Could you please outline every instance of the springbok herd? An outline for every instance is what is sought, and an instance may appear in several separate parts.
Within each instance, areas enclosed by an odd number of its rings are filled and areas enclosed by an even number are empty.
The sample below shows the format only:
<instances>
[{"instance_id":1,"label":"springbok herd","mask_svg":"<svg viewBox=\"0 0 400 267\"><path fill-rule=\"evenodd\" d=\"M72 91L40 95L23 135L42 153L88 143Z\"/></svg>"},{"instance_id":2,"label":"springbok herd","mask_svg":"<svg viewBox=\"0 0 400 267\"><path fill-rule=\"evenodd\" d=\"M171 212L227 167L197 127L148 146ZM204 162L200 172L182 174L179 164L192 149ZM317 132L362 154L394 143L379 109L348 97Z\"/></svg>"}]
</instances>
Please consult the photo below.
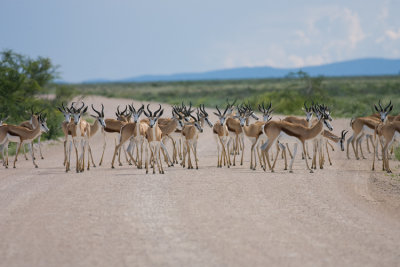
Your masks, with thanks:
<instances>
[{"instance_id":1,"label":"springbok herd","mask_svg":"<svg viewBox=\"0 0 400 267\"><path fill-rule=\"evenodd\" d=\"M290 158L289 169L291 173L299 143L307 169L311 172L317 168L317 155L319 163L319 168L323 169L326 151L330 166L332 165L328 147L334 148L330 142L337 144L343 152L347 131L342 131L340 136L336 136L332 131L330 110L327 106L313 103L309 106L304 102L305 118L289 116L281 120L271 120L272 109L271 103L257 106L263 117L261 122L249 105L243 104L235 106L235 102L227 104L223 111L216 107L218 120L213 124L209 121L209 116L203 104L196 109L189 105L172 106L172 115L168 118L162 117L164 111L160 104L157 110L151 111L150 105L138 107L129 104L122 112L117 107L116 118L104 118L104 106L97 110L92 104L91 107L96 115L90 115L96 120L91 124L82 117L89 109L84 103L73 103L68 107L63 104L57 109L63 114L65 119L61 126L64 133L64 165L67 173L71 167L71 153L74 148L76 172L83 172L85 168L85 154L87 154L87 171L91 165L95 167L90 140L100 132L104 138L103 149L99 165L103 165L103 160L107 135L114 135L116 142L111 164L113 169L116 156L121 167L121 154L124 154L127 162L134 165L139 169L146 168L147 174L150 166L156 173L156 165L159 173L164 174L163 160L169 167L179 163L183 168L193 169L192 156L198 170L197 142L206 124L212 129L217 148L217 167L229 167L237 164L243 165L245 147L244 136L248 138L251 144L250 169L255 170L258 162L264 171L268 168L273 172L278 158L283 158L285 162L285 170L287 170L287 151ZM390 172L389 159L393 151L394 141L400 137L400 115L390 116L393 106L391 102L383 108L379 100L378 106L374 105L376 113L366 117L360 117L350 120L353 134L347 141L347 158L349 158L349 148L350 142L356 159L364 158L361 143L365 136L369 153L369 141L373 147L373 156L372 171L375 167L375 160L379 155L377 147L381 146L382 167L384 171ZM17 143L17 150L13 165L15 169L18 155L22 147L26 160L25 144L29 144L29 148L33 164L37 168L34 155L33 142L37 137L41 158L43 159L40 142L41 133L49 131L46 122L46 115L30 110L30 120L17 125L5 125L6 118L0 118L0 147L3 157L3 165L8 169L8 144L12 142ZM172 144L172 151L168 151L165 145L169 139ZM311 168L307 160L312 159ZM250 124L251 119L257 120ZM140 119L144 113L145 118ZM308 150L311 144L312 150Z\"/></svg>"}]
</instances>

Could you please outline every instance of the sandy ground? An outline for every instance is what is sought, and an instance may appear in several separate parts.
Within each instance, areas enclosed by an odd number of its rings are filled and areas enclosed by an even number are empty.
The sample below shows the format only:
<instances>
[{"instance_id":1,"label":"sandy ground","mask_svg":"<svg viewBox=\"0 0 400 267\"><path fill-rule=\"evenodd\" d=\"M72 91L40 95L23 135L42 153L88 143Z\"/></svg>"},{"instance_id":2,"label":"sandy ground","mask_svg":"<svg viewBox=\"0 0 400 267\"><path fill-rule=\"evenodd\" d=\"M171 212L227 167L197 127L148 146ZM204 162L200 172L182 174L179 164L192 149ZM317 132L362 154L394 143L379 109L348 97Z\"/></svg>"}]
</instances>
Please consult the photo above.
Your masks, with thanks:
<instances>
[{"instance_id":1,"label":"sandy ground","mask_svg":"<svg viewBox=\"0 0 400 267\"><path fill-rule=\"evenodd\" d=\"M44 150L45 160L38 160L39 169L34 169L31 162L20 159L16 169L0 169L0 266L266 266L270 265L303 266L398 266L400 262L400 188L399 176L389 176L380 171L370 172L371 160L347 160L344 152L334 151L333 156L333 165L311 174L306 171L304 161L297 157L294 167L294 175L283 170L283 161L278 161L277 173L249 170L249 151L244 166L216 169L216 148L211 129L206 127L199 141L200 170L187 170L177 166L166 169L166 175L145 175L144 170L139 170L124 163L123 167L110 168L113 145L113 140L109 138L105 166L94 168L78 175L74 172L66 173L62 165L63 148L61 143L46 146ZM90 97L85 102L94 104L104 103L106 115L112 118L117 105L132 103L127 100ZM96 162L100 157L102 140L99 135L92 142ZM336 134L348 127L348 120L335 120L333 124ZM392 162L393 170L399 174L398 162Z\"/></svg>"}]
</instances>

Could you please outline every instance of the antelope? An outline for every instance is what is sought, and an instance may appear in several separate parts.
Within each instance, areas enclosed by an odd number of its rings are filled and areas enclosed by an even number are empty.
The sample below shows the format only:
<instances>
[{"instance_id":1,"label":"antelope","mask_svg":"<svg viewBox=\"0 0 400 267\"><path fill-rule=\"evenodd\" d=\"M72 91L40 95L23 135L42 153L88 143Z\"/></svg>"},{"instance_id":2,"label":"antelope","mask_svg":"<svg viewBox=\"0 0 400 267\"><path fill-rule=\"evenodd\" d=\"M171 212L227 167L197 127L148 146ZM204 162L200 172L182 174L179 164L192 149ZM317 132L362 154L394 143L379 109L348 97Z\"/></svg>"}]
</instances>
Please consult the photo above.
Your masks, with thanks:
<instances>
[{"instance_id":1,"label":"antelope","mask_svg":"<svg viewBox=\"0 0 400 267\"><path fill-rule=\"evenodd\" d=\"M144 114L149 120L149 127L146 132L146 139L148 143L148 146L146 146L146 175L148 171L149 160L148 149L149 146L152 155L153 167L153 174L155 174L155 165L157 164L158 169L160 174L165 174L162 166L162 162L160 156L160 151L162 136L162 132L158 124L158 120L162 115L164 110L161 110L161 104L159 109L153 113L149 110L149 103L147 106L148 114L144 109Z\"/></svg>"},{"instance_id":2,"label":"antelope","mask_svg":"<svg viewBox=\"0 0 400 267\"><path fill-rule=\"evenodd\" d=\"M85 149L86 145L89 145L90 127L89 123L85 121L85 120L81 118L83 114L87 111L88 107L82 102L82 106L78 109L72 106L72 111L73 121L68 125L68 129L71 133L72 138L72 142L74 146L76 154L76 172L83 172L85 163L84 161L85 153ZM66 172L68 172L70 164L70 155L72 147L71 141L70 140L69 158L66 165ZM78 155L77 143L79 143L81 150L81 156Z\"/></svg>"},{"instance_id":3,"label":"antelope","mask_svg":"<svg viewBox=\"0 0 400 267\"><path fill-rule=\"evenodd\" d=\"M278 141L282 139L288 139L293 140L296 142L294 146L293 156L291 160L289 168L289 172L293 172L292 166L297 152L297 146L299 142L302 146L304 155L306 153L305 142L308 140L312 140L317 137L321 134L325 125L331 132L333 129L329 122L329 118L325 111L318 108L320 107L312 107L314 113L316 114L318 122L310 128L284 121L271 121L266 124L263 128L263 133L267 136L268 140L260 147L267 152L267 161L271 171L273 172L277 158L277 156L272 166L272 168L269 160L268 153L269 149ZM307 157L304 157L308 171L309 170L311 174L313 171L308 164Z\"/></svg>"},{"instance_id":4,"label":"antelope","mask_svg":"<svg viewBox=\"0 0 400 267\"><path fill-rule=\"evenodd\" d=\"M5 125L0 128L0 144L5 145L8 147L8 143L11 142L19 143L16 153L13 165L13 168L16 168L16 161L22 145L29 144L33 164L37 169L38 167L33 156L33 152L32 141L42 132L40 131L46 132L50 131L47 126L46 119L40 113L38 118L34 117L38 120L34 129L32 130L24 127L12 125ZM3 155L3 159L5 162L6 169L8 166L8 148L7 151L7 159L5 160Z\"/></svg>"},{"instance_id":5,"label":"antelope","mask_svg":"<svg viewBox=\"0 0 400 267\"><path fill-rule=\"evenodd\" d=\"M253 111L240 108L238 108L239 114L239 115L234 117L239 119L240 126L243 132L250 141L251 143L251 154L250 169L255 170L256 168L257 157L256 156L255 147L258 142L258 138L262 133L262 129L263 123L255 123L248 126L248 120L251 115ZM260 160L260 164L262 167L261 158L259 151L257 149L259 160ZM242 157L241 161L243 161L244 142L243 141L243 146ZM254 156L254 165L253 162L253 154Z\"/></svg>"},{"instance_id":6,"label":"antelope","mask_svg":"<svg viewBox=\"0 0 400 267\"><path fill-rule=\"evenodd\" d=\"M70 123L72 118L71 115L71 111L69 108L65 107L63 102L62 101L62 106L57 108L63 115L64 116L64 120L62 123L61 127L64 134L64 160L63 165L65 166L67 162L67 144L69 139L72 138L71 133L68 128L68 126ZM72 110L72 105L71 108Z\"/></svg>"},{"instance_id":7,"label":"antelope","mask_svg":"<svg viewBox=\"0 0 400 267\"><path fill-rule=\"evenodd\" d=\"M188 155L188 169L193 169L193 167L190 155L190 151L192 150L195 159L196 169L198 169L197 145L198 139L198 134L203 132L203 130L200 124L200 115L198 110L197 113L197 118L193 116L192 115L193 123L194 124L186 124L182 129L182 135L184 136L186 145L186 150L184 151L183 160L183 168L185 168L186 155Z\"/></svg>"},{"instance_id":8,"label":"antelope","mask_svg":"<svg viewBox=\"0 0 400 267\"><path fill-rule=\"evenodd\" d=\"M305 112L306 118L300 118L292 116L289 116L283 119L283 121L284 121L296 124L302 125L302 126L310 128L312 125L313 119L312 121L313 113L312 107L314 104L313 102L312 105L308 107L307 108L306 101L304 103L304 107L301 109ZM307 154L303 155L304 156L308 156L308 159L312 159L311 158L309 155L308 143L307 145L306 143L306 148ZM290 157L292 157L292 154L289 148L288 144L286 144Z\"/></svg>"},{"instance_id":9,"label":"antelope","mask_svg":"<svg viewBox=\"0 0 400 267\"><path fill-rule=\"evenodd\" d=\"M124 125L130 121L130 117L131 116L127 117L126 111L128 107L122 112L119 111L119 105L117 108L117 112L115 113L117 117L117 119L113 119L109 118L105 119L105 122L106 126L104 129L104 139L102 155L99 164L99 166L101 166L103 162L104 154L106 147L106 134L114 135L115 137L115 146L117 145L116 143L117 135L119 140L119 137L120 131L123 125ZM121 149L120 148L118 155L119 166L123 166L120 160ZM125 156L128 162L129 162L127 158L126 151L124 148Z\"/></svg>"},{"instance_id":10,"label":"antelope","mask_svg":"<svg viewBox=\"0 0 400 267\"><path fill-rule=\"evenodd\" d=\"M224 166L225 164L229 168L231 164L229 154L229 149L227 144L228 142L229 137L229 133L227 128L226 123L227 112L230 107L228 104L226 108L222 114L217 105L216 108L218 112L218 113L214 112L215 115L218 116L219 121L214 124L213 129L213 133L217 143L218 152L217 167L223 168L222 167L222 161L224 161ZM221 149L221 154L220 152Z\"/></svg>"},{"instance_id":11,"label":"antelope","mask_svg":"<svg viewBox=\"0 0 400 267\"><path fill-rule=\"evenodd\" d=\"M144 138L142 138L146 133L148 127L145 122L138 122L139 117L144 110L143 104L137 112L133 106L129 106L134 122L130 122L125 124L121 127L120 134L119 143L120 144L116 145L111 164L111 168L114 168L114 163L116 155L120 149L128 140L132 140L136 144L137 142L137 159L135 160L132 155L130 147L127 150L129 156L135 165L139 167L138 163L139 153L138 148L140 143L141 147L141 150L143 150L142 146Z\"/></svg>"},{"instance_id":12,"label":"antelope","mask_svg":"<svg viewBox=\"0 0 400 267\"><path fill-rule=\"evenodd\" d=\"M360 117L350 121L350 125L353 130L353 134L347 141L347 157L349 160L349 146L351 142L353 150L357 160L359 160L358 151L358 145L362 137L366 134L374 135L375 130L378 125L382 123L386 122L388 113L390 113L393 107L390 100L390 102L384 109L379 103L380 109L374 104L375 109L379 114L379 120L371 116L367 117ZM363 158L365 158L362 152L361 144L360 146L361 153ZM354 142L356 142L356 149L354 146Z\"/></svg>"},{"instance_id":13,"label":"antelope","mask_svg":"<svg viewBox=\"0 0 400 267\"><path fill-rule=\"evenodd\" d=\"M26 121L20 123L19 126L27 128L31 130L33 130L36 125L33 124L36 123L37 123L37 117L41 112L42 114L43 110L39 112L35 113L33 110L33 108L31 108L30 117L30 119ZM38 139L38 145L41 158L42 159L44 159L41 148L41 134L43 133L40 133L37 139ZM27 155L26 157L25 145L22 146L23 150L23 154L26 160L28 160ZM32 152L33 156L34 156L34 149ZM34 116L36 116L36 119L33 119ZM34 147L33 143L32 146L33 147Z\"/></svg>"},{"instance_id":14,"label":"antelope","mask_svg":"<svg viewBox=\"0 0 400 267\"><path fill-rule=\"evenodd\" d=\"M91 115L95 120L93 124L89 124L90 129L88 133L88 139L92 138L94 136L102 130L104 139L104 144L105 142L105 138L104 129L106 126L104 119L104 106L102 103L101 106L102 107L101 111L97 111L92 104L91 106L93 110L93 111L97 113L97 115ZM87 170L91 169L90 168L90 164L89 155L92 162L93 167L97 167L96 166L94 162L91 147L89 143L88 144L88 165Z\"/></svg>"},{"instance_id":15,"label":"antelope","mask_svg":"<svg viewBox=\"0 0 400 267\"><path fill-rule=\"evenodd\" d=\"M173 107L172 112L172 118L170 119L164 118L160 118L158 124L162 132L162 145L164 142L164 140L170 139L172 143L173 151L173 160L171 165L173 166L174 163L178 163L178 159L177 161L178 156L177 141L181 141L182 133L182 129L184 125L182 121L184 119ZM169 165L168 161L167 162Z\"/></svg>"},{"instance_id":16,"label":"antelope","mask_svg":"<svg viewBox=\"0 0 400 267\"><path fill-rule=\"evenodd\" d=\"M144 110L144 106L142 103L142 105L137 111L134 107L132 103L129 107L133 121L135 124L135 128L133 133L133 137L130 139L130 143L127 150L129 155L129 153L133 155L132 151L136 146L136 156L135 165L140 169L142 168L143 152L143 146L145 139L146 132L148 127L148 124L143 121L139 121L139 119ZM121 129L121 135L122 133L122 127ZM140 148L140 153L139 150L139 146Z\"/></svg>"},{"instance_id":17,"label":"antelope","mask_svg":"<svg viewBox=\"0 0 400 267\"><path fill-rule=\"evenodd\" d=\"M321 135L323 137L324 137L323 141L325 142L325 146L328 158L329 164L332 165L328 148L328 139L336 144L337 144L341 151L344 151L345 149L344 147L345 137L348 132L349 131L342 130L341 135L342 136L338 136L330 132L331 131L324 130ZM313 157L312 165L311 169L312 168L316 169L316 158ZM320 157L320 166L322 166L324 161L324 155L322 152L322 157ZM323 143L320 144L323 145Z\"/></svg>"},{"instance_id":18,"label":"antelope","mask_svg":"<svg viewBox=\"0 0 400 267\"><path fill-rule=\"evenodd\" d=\"M383 144L382 147L382 161L383 166L382 169L387 171L387 173L392 173L392 172L389 165L388 150L389 148L395 140L400 138L400 121L396 120L397 121L390 122L383 124L378 125L374 136L375 137L374 154L372 169L373 171L375 168L375 153L377 149L378 145L378 139L381 139ZM378 138L377 139L376 134L378 134Z\"/></svg>"}]
</instances>

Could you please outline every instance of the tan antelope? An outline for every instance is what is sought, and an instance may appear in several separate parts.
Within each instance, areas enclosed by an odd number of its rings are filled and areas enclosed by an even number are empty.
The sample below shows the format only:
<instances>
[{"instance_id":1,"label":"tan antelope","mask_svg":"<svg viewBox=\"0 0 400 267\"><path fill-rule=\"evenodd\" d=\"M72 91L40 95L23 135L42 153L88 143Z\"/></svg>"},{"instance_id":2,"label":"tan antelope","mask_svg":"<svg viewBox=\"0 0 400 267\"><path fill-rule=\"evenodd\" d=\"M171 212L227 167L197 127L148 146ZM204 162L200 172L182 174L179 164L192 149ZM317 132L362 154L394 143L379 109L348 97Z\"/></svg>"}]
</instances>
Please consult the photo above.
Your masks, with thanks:
<instances>
[{"instance_id":1,"label":"tan antelope","mask_svg":"<svg viewBox=\"0 0 400 267\"><path fill-rule=\"evenodd\" d=\"M97 113L97 115L90 115L96 120L92 123L94 124L89 124L90 129L88 133L88 139L92 138L93 137L100 132L103 132L103 136L105 140L105 138L104 129L106 126L104 118L104 106L105 105L101 104L102 108L101 111L97 111L92 104L91 106L93 110L93 111ZM89 143L87 144L88 148L88 165L87 170L91 169L90 168L90 164L89 155L92 162L93 167L97 167L96 166L94 162L91 147ZM104 143L106 141L104 140L103 140Z\"/></svg>"},{"instance_id":2,"label":"tan antelope","mask_svg":"<svg viewBox=\"0 0 400 267\"><path fill-rule=\"evenodd\" d=\"M4 125L0 127L0 144L7 146L7 155L6 160L3 154L3 159L5 162L6 169L8 166L8 143L11 142L19 143L16 153L14 161L13 167L16 168L16 161L22 145L29 144L32 158L33 165L37 168L39 167L35 162L32 151L33 149L32 145L32 141L42 132L48 132L49 130L47 127L46 118L40 114L37 119L38 121L35 128L31 130L25 127L18 126L12 125Z\"/></svg>"},{"instance_id":3,"label":"tan antelope","mask_svg":"<svg viewBox=\"0 0 400 267\"><path fill-rule=\"evenodd\" d=\"M259 159L260 161L260 165L262 166L261 160L261 156L258 150L255 147L261 134L262 134L262 128L264 124L265 123L256 123L249 125L248 124L248 120L251 115L253 111L238 107L239 115L234 116L239 119L240 125L241 128L244 134L249 140L251 143L251 154L250 169L255 170L257 163L256 165L257 160L256 151L257 150ZM242 157L241 161L243 161L243 152L242 153ZM244 151L244 141L243 143L243 149ZM254 157L254 162L253 160Z\"/></svg>"},{"instance_id":4,"label":"tan antelope","mask_svg":"<svg viewBox=\"0 0 400 267\"><path fill-rule=\"evenodd\" d=\"M360 141L362 137L366 134L374 135L376 127L381 123L386 122L388 113L390 113L393 107L390 100L390 103L383 109L379 102L380 109L374 104L375 109L379 112L379 119L370 116L366 117L360 117L350 121L350 125L353 130L353 134L347 141L347 157L349 160L349 146L351 142L353 150L357 160L359 160L358 150ZM360 150L363 158L365 158L362 152L361 144L360 146ZM354 143L357 143L355 148Z\"/></svg>"},{"instance_id":5,"label":"tan antelope","mask_svg":"<svg viewBox=\"0 0 400 267\"><path fill-rule=\"evenodd\" d=\"M129 147L128 145L127 151L132 155L133 155L133 151L136 146L136 154L135 165L140 169L142 169L143 155L143 145L144 145L147 128L149 127L147 123L144 121L139 121L139 119L144 110L144 106L142 103L142 105L137 111L134 107L132 103L129 107L132 119L135 124L135 128L133 133L133 137L130 140ZM122 132L122 127L121 130Z\"/></svg>"},{"instance_id":6,"label":"tan antelope","mask_svg":"<svg viewBox=\"0 0 400 267\"><path fill-rule=\"evenodd\" d=\"M158 120L158 124L162 132L162 145L169 139L172 143L173 153L172 160L172 165L171 163L172 167L174 163L178 163L178 147L177 143L181 140L182 136L182 131L184 118L173 108L172 111L172 117L170 118L161 118ZM167 160L166 161L168 165L170 165ZM163 149L163 154L164 152L164 147ZM164 157L165 159L165 154Z\"/></svg>"},{"instance_id":7,"label":"tan antelope","mask_svg":"<svg viewBox=\"0 0 400 267\"><path fill-rule=\"evenodd\" d=\"M283 121L301 125L305 127L311 127L313 122L312 118L313 116L312 106L314 106L314 103L311 104L311 106L307 107L306 102L305 100L304 105L305 106L301 109L305 112L306 118L300 118L293 116L289 116L284 118ZM307 145L306 143L306 149L308 158L311 159L311 158L309 155L308 143ZM286 144L290 157L292 157L292 154L289 148L288 144ZM305 156L304 154L303 157Z\"/></svg>"},{"instance_id":8,"label":"tan antelope","mask_svg":"<svg viewBox=\"0 0 400 267\"><path fill-rule=\"evenodd\" d=\"M297 152L298 142L302 145L304 155L306 153L305 142L308 140L312 140L317 137L321 134L325 125L331 132L333 129L329 122L329 117L324 111L319 109L320 108L316 106L312 108L317 117L318 122L310 128L284 121L271 121L266 124L263 129L263 133L267 136L267 140L261 147L262 150L266 150L267 154L267 161L271 171L273 172L277 158L276 156L272 167L269 160L268 153L269 149L278 141L285 139L295 141L293 156L290 163L289 168L289 172L293 172L292 166ZM312 173L313 171L308 164L307 157L304 157L306 164L308 170Z\"/></svg>"},{"instance_id":9,"label":"tan antelope","mask_svg":"<svg viewBox=\"0 0 400 267\"><path fill-rule=\"evenodd\" d=\"M72 107L72 111L73 121L68 125L68 129L71 133L72 138L72 142L74 146L76 157L76 172L83 172L85 164L85 152L86 146L89 146L90 126L88 122L82 119L82 115L87 111L88 107L82 102L82 106L79 108ZM72 148L71 140L70 142L69 157L66 166L66 172L68 172L70 168L70 155ZM81 151L79 156L77 144Z\"/></svg>"},{"instance_id":10,"label":"tan antelope","mask_svg":"<svg viewBox=\"0 0 400 267\"><path fill-rule=\"evenodd\" d=\"M196 169L198 169L197 145L198 139L198 135L203 132L203 130L200 124L200 115L198 110L197 112L197 118L193 116L192 115L193 123L194 124L185 124L182 129L182 135L184 136L186 145L186 149L184 151L182 166L185 168L186 155L188 155L188 169L193 169L192 161L191 160L190 151L192 151L195 159Z\"/></svg>"},{"instance_id":11,"label":"tan antelope","mask_svg":"<svg viewBox=\"0 0 400 267\"><path fill-rule=\"evenodd\" d=\"M231 164L229 154L228 142L229 138L229 133L226 124L226 120L227 112L230 107L228 104L226 108L222 114L217 105L216 108L218 112L218 113L214 112L214 114L218 117L219 121L214 124L213 129L213 133L216 140L218 153L217 166L218 167L222 168L222 161L229 168Z\"/></svg>"},{"instance_id":12,"label":"tan antelope","mask_svg":"<svg viewBox=\"0 0 400 267\"><path fill-rule=\"evenodd\" d=\"M62 130L64 134L64 158L63 165L65 166L67 162L68 156L67 145L69 140L72 140L72 136L70 130L69 132L68 125L70 124L72 117L71 112L72 106L72 104L70 109L64 106L64 104L62 101L62 106L57 108L63 115L64 116L64 120L61 125Z\"/></svg>"},{"instance_id":13,"label":"tan antelope","mask_svg":"<svg viewBox=\"0 0 400 267\"><path fill-rule=\"evenodd\" d=\"M149 110L149 103L147 106L148 113L144 111L145 116L149 119L149 127L146 132L146 139L149 147L146 146L146 174L148 173L149 157L148 148L149 148L152 154L153 174L155 174L155 167L157 163L158 170L160 174L164 174L164 172L160 155L160 150L162 138L162 132L158 124L158 120L162 115L164 110L161 109L161 104L159 109L153 113Z\"/></svg>"},{"instance_id":14,"label":"tan antelope","mask_svg":"<svg viewBox=\"0 0 400 267\"><path fill-rule=\"evenodd\" d=\"M21 122L19 125L19 126L28 128L28 129L32 130L37 126L32 123L37 123L38 120L37 119L38 115L44 111L45 110L42 110L38 112L34 113L32 106L31 108L31 112L26 112L30 115L30 119L26 121ZM38 145L41 158L42 159L44 159L41 148L41 134L43 133L40 133L37 139L38 141ZM26 160L28 160L27 155L26 157L25 145L22 146L23 150L23 154ZM35 156L34 151L33 149L32 153L35 158ZM32 146L34 149L34 145L32 142ZM34 116L36 116L36 119L33 119Z\"/></svg>"},{"instance_id":15,"label":"tan antelope","mask_svg":"<svg viewBox=\"0 0 400 267\"><path fill-rule=\"evenodd\" d=\"M321 135L323 138L323 142L319 144L326 148L326 152L328 157L329 164L332 165L332 164L328 148L328 140L331 141L337 145L342 152L346 149L344 147L345 137L348 132L349 131L342 130L341 135L342 136L338 136L330 132L331 131L324 130ZM312 165L311 169L316 169L317 165L316 162L316 157L313 157ZM319 159L320 161L320 166L323 166L324 162L324 154L322 151L322 154Z\"/></svg>"},{"instance_id":16,"label":"tan antelope","mask_svg":"<svg viewBox=\"0 0 400 267\"><path fill-rule=\"evenodd\" d=\"M397 121L390 122L383 124L378 125L375 134L374 156L373 161L372 170L376 169L375 168L375 153L378 147L378 140L379 138L382 142L383 146L382 147L382 161L383 166L382 169L387 171L387 173L392 173L392 172L389 165L388 150L392 144L396 139L399 140L400 138L400 121L395 120ZM378 137L375 135L378 134Z\"/></svg>"},{"instance_id":17,"label":"tan antelope","mask_svg":"<svg viewBox=\"0 0 400 267\"><path fill-rule=\"evenodd\" d=\"M140 138L147 133L148 125L144 122L139 122L138 120L140 116L143 111L143 106L136 112L133 106L129 106L132 115L134 119L134 122L129 122L125 124L121 127L119 138L119 143L116 145L111 164L111 168L114 168L114 163L116 155L127 141L131 141L135 142L135 140L139 142L144 140ZM138 163L139 153L137 151L137 159L135 160L132 155L130 147L126 150L128 154L134 164L139 167ZM141 144L137 144L137 149Z\"/></svg>"},{"instance_id":18,"label":"tan antelope","mask_svg":"<svg viewBox=\"0 0 400 267\"><path fill-rule=\"evenodd\" d=\"M120 137L119 136L122 126L129 122L131 118L127 112L128 107L126 105L126 109L122 112L120 112L119 107L118 105L116 114L117 118L118 119L113 119L109 118L105 119L105 122L106 126L104 129L104 139L102 155L99 164L99 166L101 166L103 162L104 154L106 147L107 144L106 139L107 141L106 135L110 135L114 137L115 142L115 146L117 145L117 141ZM124 150L122 145L119 151L118 156L119 166L122 166L121 159L120 161L121 150L123 150L125 154L126 160L127 160L129 164L131 164L127 157L126 150Z\"/></svg>"}]
</instances>

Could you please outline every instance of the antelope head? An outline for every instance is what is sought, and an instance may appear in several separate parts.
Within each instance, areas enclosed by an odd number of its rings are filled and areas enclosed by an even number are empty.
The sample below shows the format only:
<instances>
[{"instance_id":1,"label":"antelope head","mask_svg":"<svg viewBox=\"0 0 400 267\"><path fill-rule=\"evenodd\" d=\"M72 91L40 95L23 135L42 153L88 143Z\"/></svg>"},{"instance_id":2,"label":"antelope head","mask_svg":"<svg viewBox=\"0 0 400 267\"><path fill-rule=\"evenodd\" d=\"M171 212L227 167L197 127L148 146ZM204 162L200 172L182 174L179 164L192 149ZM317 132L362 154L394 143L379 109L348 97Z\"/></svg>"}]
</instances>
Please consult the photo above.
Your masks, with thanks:
<instances>
[{"instance_id":1,"label":"antelope head","mask_svg":"<svg viewBox=\"0 0 400 267\"><path fill-rule=\"evenodd\" d=\"M329 121L332 121L333 120L330 114L330 110L329 107L323 104L321 106L320 104L320 109L324 111L325 113L326 114L327 114Z\"/></svg>"},{"instance_id":2,"label":"antelope head","mask_svg":"<svg viewBox=\"0 0 400 267\"><path fill-rule=\"evenodd\" d=\"M199 132L202 133L203 131L203 130L200 124L200 116L199 112L196 113L197 117L197 118L192 115L189 115L193 118L194 122L194 125Z\"/></svg>"},{"instance_id":3,"label":"antelope head","mask_svg":"<svg viewBox=\"0 0 400 267\"><path fill-rule=\"evenodd\" d=\"M47 120L46 115L42 116L42 114L39 114L38 121L40 126L40 130L41 132L45 132L45 133L49 132L49 130L47 126Z\"/></svg>"},{"instance_id":4,"label":"antelope head","mask_svg":"<svg viewBox=\"0 0 400 267\"><path fill-rule=\"evenodd\" d=\"M390 102L384 109L381 105L381 101L379 99L379 110L378 107L375 105L374 104L375 109L380 115L381 122L385 122L388 114L392 111L393 106L390 100Z\"/></svg>"},{"instance_id":5,"label":"antelope head","mask_svg":"<svg viewBox=\"0 0 400 267\"><path fill-rule=\"evenodd\" d=\"M150 128L152 128L157 124L157 120L161 117L164 111L165 110L161 110L161 105L159 105L159 109L153 113L149 108L150 103L149 105L148 103L147 108L148 114L145 110L143 111L145 115L149 120L150 124Z\"/></svg>"},{"instance_id":6,"label":"antelope head","mask_svg":"<svg viewBox=\"0 0 400 267\"><path fill-rule=\"evenodd\" d=\"M234 116L235 119L236 117L239 121L240 123L240 127L241 126L243 127L246 123L247 120L253 111L250 112L244 108L242 108L238 107L238 109L239 115Z\"/></svg>"},{"instance_id":7,"label":"antelope head","mask_svg":"<svg viewBox=\"0 0 400 267\"><path fill-rule=\"evenodd\" d=\"M233 114L233 113L235 106L234 106L237 100L236 98L232 103L231 105L227 99L227 108L229 109L226 109L227 113L226 115L228 116L232 114Z\"/></svg>"},{"instance_id":8,"label":"antelope head","mask_svg":"<svg viewBox=\"0 0 400 267\"><path fill-rule=\"evenodd\" d=\"M219 113L214 112L215 115L218 116L219 120L221 125L225 125L227 115L228 115L227 113L228 109L232 108L228 104L224 112L222 114L218 107L217 105L216 108L218 112Z\"/></svg>"},{"instance_id":9,"label":"antelope head","mask_svg":"<svg viewBox=\"0 0 400 267\"><path fill-rule=\"evenodd\" d=\"M186 122L190 122L190 118L194 116L190 115L193 113L194 109L192 109L192 104L190 101L189 106L189 108L188 108L182 104L183 106L183 110L184 118Z\"/></svg>"},{"instance_id":10,"label":"antelope head","mask_svg":"<svg viewBox=\"0 0 400 267\"><path fill-rule=\"evenodd\" d=\"M327 127L330 132L331 130L332 132L333 128L329 122L329 115L327 114L323 108L322 110L320 105L316 105L311 107L316 116L319 122L320 121L322 120L323 124Z\"/></svg>"},{"instance_id":11,"label":"antelope head","mask_svg":"<svg viewBox=\"0 0 400 267\"><path fill-rule=\"evenodd\" d=\"M209 120L208 116L209 116L205 109L204 104L202 105L200 105L198 112L200 115L200 119L203 118L212 129L213 125ZM200 113L199 111L200 109Z\"/></svg>"},{"instance_id":12,"label":"antelope head","mask_svg":"<svg viewBox=\"0 0 400 267\"><path fill-rule=\"evenodd\" d=\"M133 102L132 105L129 105L130 113L131 117L135 123L138 122L139 119L144 110L144 106L142 103L142 105L137 111L134 107Z\"/></svg>"},{"instance_id":13,"label":"antelope head","mask_svg":"<svg viewBox=\"0 0 400 267\"><path fill-rule=\"evenodd\" d=\"M254 113L253 111L252 113L252 107L251 109L250 103L245 104L243 105L245 109L249 111L250 115L249 116L256 120L260 120L259 119Z\"/></svg>"},{"instance_id":14,"label":"antelope head","mask_svg":"<svg viewBox=\"0 0 400 267\"><path fill-rule=\"evenodd\" d=\"M66 123L70 123L71 119L71 114L70 110L66 107L65 107L63 102L62 101L62 105L61 107L57 107L58 110L64 115L65 121Z\"/></svg>"},{"instance_id":15,"label":"antelope head","mask_svg":"<svg viewBox=\"0 0 400 267\"><path fill-rule=\"evenodd\" d=\"M313 103L311 106L307 107L306 102L305 100L304 105L304 107L302 108L306 115L306 118L307 122L310 122L312 118L313 114Z\"/></svg>"},{"instance_id":16,"label":"antelope head","mask_svg":"<svg viewBox=\"0 0 400 267\"><path fill-rule=\"evenodd\" d=\"M272 116L271 115L273 111L272 106L272 105L271 101L267 107L265 107L264 102L260 105L259 103L258 107L259 111L263 114L263 121L266 122L270 120L271 120Z\"/></svg>"},{"instance_id":17,"label":"antelope head","mask_svg":"<svg viewBox=\"0 0 400 267\"><path fill-rule=\"evenodd\" d=\"M172 119L176 121L177 121L179 127L176 127L180 130L182 130L183 126L184 126L183 122L184 118L183 117L175 108L176 107L172 107Z\"/></svg>"},{"instance_id":18,"label":"antelope head","mask_svg":"<svg viewBox=\"0 0 400 267\"><path fill-rule=\"evenodd\" d=\"M80 123L81 118L82 114L83 114L87 111L88 107L87 105L86 108L84 102L82 102L82 106L79 108L72 107L72 115L74 120L74 124L77 125Z\"/></svg>"},{"instance_id":19,"label":"antelope head","mask_svg":"<svg viewBox=\"0 0 400 267\"><path fill-rule=\"evenodd\" d=\"M120 106L118 104L117 108L117 112L115 113L118 121L129 122L130 118L130 115L128 111L128 106L126 106L124 110L121 112L119 109Z\"/></svg>"},{"instance_id":20,"label":"antelope head","mask_svg":"<svg viewBox=\"0 0 400 267\"><path fill-rule=\"evenodd\" d=\"M101 112L98 111L94 108L93 103L91 106L93 110L93 111L97 113L97 117L96 115L90 115L98 121L100 125L104 128L106 127L106 124L104 120L104 106L105 105L101 104L102 108Z\"/></svg>"}]
</instances>

